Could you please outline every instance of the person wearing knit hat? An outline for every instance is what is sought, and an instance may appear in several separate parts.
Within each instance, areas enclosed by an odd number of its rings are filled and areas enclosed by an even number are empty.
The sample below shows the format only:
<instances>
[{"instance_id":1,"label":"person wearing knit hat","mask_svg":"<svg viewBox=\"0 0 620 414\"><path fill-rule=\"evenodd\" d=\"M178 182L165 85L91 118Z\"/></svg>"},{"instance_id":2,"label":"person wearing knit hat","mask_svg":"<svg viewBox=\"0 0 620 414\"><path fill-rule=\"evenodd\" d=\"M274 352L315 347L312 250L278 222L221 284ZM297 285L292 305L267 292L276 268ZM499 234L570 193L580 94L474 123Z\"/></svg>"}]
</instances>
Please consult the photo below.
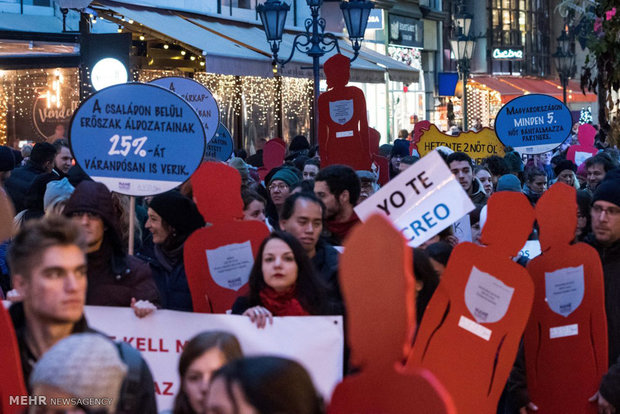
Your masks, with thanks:
<instances>
[{"instance_id":1,"label":"person wearing knit hat","mask_svg":"<svg viewBox=\"0 0 620 414\"><path fill-rule=\"evenodd\" d=\"M554 172L557 178L556 182L561 182L578 189L578 184L576 175L577 167L572 161L568 160L563 160L558 163L554 169Z\"/></svg>"},{"instance_id":2,"label":"person wearing knit hat","mask_svg":"<svg viewBox=\"0 0 620 414\"><path fill-rule=\"evenodd\" d=\"M205 221L192 200L173 190L153 197L148 207L148 219L145 226L150 232L152 237L152 243L147 243L140 256L149 262L162 302L162 308L167 309L192 312L193 306L184 266L183 254L185 241L196 230L204 226Z\"/></svg>"},{"instance_id":3,"label":"person wearing knit hat","mask_svg":"<svg viewBox=\"0 0 620 414\"><path fill-rule=\"evenodd\" d=\"M513 174L505 174L498 179L497 185L496 192L505 191L522 192L521 183L517 177Z\"/></svg>"},{"instance_id":4,"label":"person wearing knit hat","mask_svg":"<svg viewBox=\"0 0 620 414\"><path fill-rule=\"evenodd\" d=\"M23 158L20 151L18 151L6 146L0 146L0 172L4 172L12 170L18 166L19 166Z\"/></svg>"},{"instance_id":5,"label":"person wearing knit hat","mask_svg":"<svg viewBox=\"0 0 620 414\"><path fill-rule=\"evenodd\" d=\"M86 304L96 306L112 306L127 307L131 306L134 300L147 300L155 304L159 304L159 295L149 267L145 262L133 256L128 255L122 242L118 214L112 199L112 195L104 184L92 181L83 181L74 190L66 204L63 214L69 217L83 229L87 242L88 280Z\"/></svg>"},{"instance_id":6,"label":"person wearing knit hat","mask_svg":"<svg viewBox=\"0 0 620 414\"><path fill-rule=\"evenodd\" d=\"M516 175L524 170L523 162L519 153L515 151L512 151L505 154L504 157L509 169L509 172Z\"/></svg>"},{"instance_id":7,"label":"person wearing knit hat","mask_svg":"<svg viewBox=\"0 0 620 414\"><path fill-rule=\"evenodd\" d=\"M592 400L598 403L598 412L614 412L620 408L620 308L618 300L620 293L620 233L620 170L616 169L607 172L604 179L598 185L593 195L593 203L591 208L592 232L584 241L596 249L599 254L603 269L605 293L605 303L608 332L609 368L607 374L603 376L599 390Z\"/></svg>"},{"instance_id":8,"label":"person wearing knit hat","mask_svg":"<svg viewBox=\"0 0 620 414\"><path fill-rule=\"evenodd\" d=\"M249 172L249 166L242 159L237 157L234 157L227 163L232 167L236 169L240 173L241 177L242 184L242 188L247 188L249 184L250 177Z\"/></svg>"},{"instance_id":9,"label":"person wearing knit hat","mask_svg":"<svg viewBox=\"0 0 620 414\"><path fill-rule=\"evenodd\" d=\"M60 214L64 208L65 204L64 202L68 200L74 191L74 187L69 182L66 177L59 180L57 180L47 183L43 203L45 212Z\"/></svg>"},{"instance_id":10,"label":"person wearing knit hat","mask_svg":"<svg viewBox=\"0 0 620 414\"><path fill-rule=\"evenodd\" d=\"M128 370L126 365L121 359L115 345L103 335L92 333L82 333L68 336L58 342L44 354L36 364L30 378L30 383L34 395L45 396L49 399L54 398L68 399L72 398L81 400L79 406L102 413L115 413L119 399L121 387ZM52 408L73 408L77 406L64 403Z\"/></svg>"},{"instance_id":11,"label":"person wearing knit hat","mask_svg":"<svg viewBox=\"0 0 620 414\"><path fill-rule=\"evenodd\" d=\"M404 139L396 139L393 143L393 147L390 154L390 165L389 170L390 174L390 178L393 178L400 173L400 163L401 159L409 155L410 155L409 146L410 146L410 142Z\"/></svg>"},{"instance_id":12,"label":"person wearing knit hat","mask_svg":"<svg viewBox=\"0 0 620 414\"><path fill-rule=\"evenodd\" d=\"M277 217L270 217L270 223L277 228L277 222L280 215L285 200L290 194L293 188L301 181L298 175L290 168L283 167L270 177L268 188L271 200L275 207L277 213Z\"/></svg>"}]
</instances>

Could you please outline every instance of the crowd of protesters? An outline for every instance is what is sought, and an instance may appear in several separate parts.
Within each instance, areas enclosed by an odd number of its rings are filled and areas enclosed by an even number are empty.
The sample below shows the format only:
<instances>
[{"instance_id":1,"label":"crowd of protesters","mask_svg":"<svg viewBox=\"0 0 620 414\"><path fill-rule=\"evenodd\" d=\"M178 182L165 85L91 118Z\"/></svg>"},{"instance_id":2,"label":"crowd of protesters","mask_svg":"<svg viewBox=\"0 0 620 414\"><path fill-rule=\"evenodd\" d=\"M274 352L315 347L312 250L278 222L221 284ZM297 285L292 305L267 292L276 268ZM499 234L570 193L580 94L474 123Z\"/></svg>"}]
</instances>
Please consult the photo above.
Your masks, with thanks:
<instances>
[{"instance_id":1,"label":"crowd of protesters","mask_svg":"<svg viewBox=\"0 0 620 414\"><path fill-rule=\"evenodd\" d=\"M53 143L37 143L26 153L0 146L0 182L15 205L17 235L0 246L0 299L12 300L10 311L17 337L24 376L30 392L59 396L107 396L114 399L114 405L90 407L108 412L157 412L150 368L132 347L108 341L88 326L83 314L84 305L132 307L136 315L143 318L160 308L191 312L193 307L183 260L185 240L196 230L205 226L210 217L202 217L192 199L189 186L139 201L133 212L124 197L111 193L103 184L92 182L73 161L67 142L60 140ZM379 190L378 171L356 171L345 165L320 166L320 148L310 146L304 136L292 138L284 164L272 170L261 181L257 169L263 166L263 139L252 156L240 149L227 163L241 173L244 219L264 222L272 234L263 241L249 276L249 295L237 298L231 313L247 316L259 328L267 329L274 316L347 315L338 280L340 247L353 227L360 222L353 208ZM599 252L604 272L610 367L594 400L605 414L620 409L620 268L620 185L619 152L607 147L578 166L567 158L567 145L553 152L525 157L507 147L504 156L490 156L477 165L467 154L442 147L438 152L476 207L470 214L472 243L480 243L479 235L486 216L486 201L496 191L522 192L533 206L552 183L561 182L577 189L578 221L574 242L587 242ZM237 338L224 332L206 332L193 337L185 347L179 361L180 390L175 400L173 413L212 413L253 412L321 413L325 407L305 370L293 361L272 357L244 358ZM413 251L418 324L458 241L450 226ZM389 178L393 178L420 160L405 138L379 148L389 161ZM524 412L529 401L512 397L508 388L497 412L502 413ZM135 255L127 254L129 215L135 216ZM75 371L97 373L97 381L76 380ZM513 259L525 266L529 258L520 256ZM534 225L529 239L539 237Z\"/></svg>"}]
</instances>

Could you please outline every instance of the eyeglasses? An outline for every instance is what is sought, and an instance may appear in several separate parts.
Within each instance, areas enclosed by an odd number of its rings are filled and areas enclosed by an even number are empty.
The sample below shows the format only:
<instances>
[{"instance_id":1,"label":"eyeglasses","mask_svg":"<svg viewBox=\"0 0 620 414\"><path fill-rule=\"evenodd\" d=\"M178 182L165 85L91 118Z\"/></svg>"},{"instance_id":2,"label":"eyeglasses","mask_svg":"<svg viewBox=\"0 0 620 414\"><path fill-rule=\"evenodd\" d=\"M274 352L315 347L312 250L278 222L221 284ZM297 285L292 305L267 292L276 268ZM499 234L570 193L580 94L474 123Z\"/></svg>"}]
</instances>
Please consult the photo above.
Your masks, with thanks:
<instances>
[{"instance_id":1,"label":"eyeglasses","mask_svg":"<svg viewBox=\"0 0 620 414\"><path fill-rule=\"evenodd\" d=\"M274 183L269 186L269 190L271 191L275 191L277 188L279 191L283 191L289 188L290 187L286 184L282 183L275 184L277 183Z\"/></svg>"},{"instance_id":2,"label":"eyeglasses","mask_svg":"<svg viewBox=\"0 0 620 414\"><path fill-rule=\"evenodd\" d=\"M614 207L610 207L604 208L598 205L593 205L591 209L591 212L596 215L601 215L602 212L605 212L608 216L612 217L616 217L620 215L620 208Z\"/></svg>"}]
</instances>

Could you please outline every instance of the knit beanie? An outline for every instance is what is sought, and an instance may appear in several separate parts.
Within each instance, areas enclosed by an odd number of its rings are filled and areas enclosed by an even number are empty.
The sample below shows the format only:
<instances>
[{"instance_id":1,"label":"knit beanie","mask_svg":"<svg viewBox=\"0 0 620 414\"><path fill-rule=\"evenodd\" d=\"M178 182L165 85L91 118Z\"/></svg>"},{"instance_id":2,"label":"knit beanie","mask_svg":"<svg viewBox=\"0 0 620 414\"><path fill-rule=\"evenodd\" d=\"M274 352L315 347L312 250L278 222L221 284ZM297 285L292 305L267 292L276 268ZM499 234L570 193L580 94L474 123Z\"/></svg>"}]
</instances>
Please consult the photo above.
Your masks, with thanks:
<instances>
[{"instance_id":1,"label":"knit beanie","mask_svg":"<svg viewBox=\"0 0 620 414\"><path fill-rule=\"evenodd\" d=\"M44 196L44 210L48 210L48 207L62 201L67 200L70 198L75 189L69 182L66 177L60 180L52 181L47 184L46 190Z\"/></svg>"},{"instance_id":2,"label":"knit beanie","mask_svg":"<svg viewBox=\"0 0 620 414\"><path fill-rule=\"evenodd\" d=\"M90 333L81 333L70 336L58 342L42 356L36 364L30 377L31 388L36 391L38 386L47 386L56 388L75 398L83 399L83 405L91 409L104 410L104 412L114 413L119 399L122 383L127 373L127 367L120 358L119 353L114 343L102 335Z\"/></svg>"},{"instance_id":3,"label":"knit beanie","mask_svg":"<svg viewBox=\"0 0 620 414\"><path fill-rule=\"evenodd\" d=\"M247 164L243 161L243 159L237 157L233 157L229 162L229 165L234 168L237 169L241 176L242 180L243 181L247 181L249 178L249 168Z\"/></svg>"},{"instance_id":4,"label":"knit beanie","mask_svg":"<svg viewBox=\"0 0 620 414\"><path fill-rule=\"evenodd\" d=\"M511 172L518 172L523 171L524 168L522 159L518 152L514 151L512 151L505 154L504 159L508 165L510 173Z\"/></svg>"},{"instance_id":5,"label":"knit beanie","mask_svg":"<svg viewBox=\"0 0 620 414\"><path fill-rule=\"evenodd\" d=\"M12 148L5 146L0 146L0 172L12 170L20 164L23 158L20 151L14 150Z\"/></svg>"},{"instance_id":6,"label":"knit beanie","mask_svg":"<svg viewBox=\"0 0 620 414\"><path fill-rule=\"evenodd\" d=\"M609 202L620 207L620 169L616 168L607 172L605 177L598 186L593 195L592 202L601 201Z\"/></svg>"},{"instance_id":7,"label":"knit beanie","mask_svg":"<svg viewBox=\"0 0 620 414\"><path fill-rule=\"evenodd\" d=\"M516 176L512 174L507 174L502 176L498 179L496 192L505 191L522 192L520 180Z\"/></svg>"},{"instance_id":8,"label":"knit beanie","mask_svg":"<svg viewBox=\"0 0 620 414\"><path fill-rule=\"evenodd\" d=\"M578 166L576 173L577 177L580 177L585 180L587 177L587 170L586 163L584 162Z\"/></svg>"},{"instance_id":9,"label":"knit beanie","mask_svg":"<svg viewBox=\"0 0 620 414\"><path fill-rule=\"evenodd\" d=\"M292 152L297 152L310 149L310 146L308 141L305 136L301 135L297 135L292 139L290 144L289 147L289 151Z\"/></svg>"},{"instance_id":10,"label":"knit beanie","mask_svg":"<svg viewBox=\"0 0 620 414\"><path fill-rule=\"evenodd\" d=\"M393 143L393 147L391 153L392 157L396 156L403 157L410 155L409 147L410 145L409 141L402 139L396 139Z\"/></svg>"},{"instance_id":11,"label":"knit beanie","mask_svg":"<svg viewBox=\"0 0 620 414\"><path fill-rule=\"evenodd\" d=\"M555 176L559 176L562 171L566 170L570 170L574 172L578 171L577 170L577 167L572 161L568 160L563 160L558 163L554 169Z\"/></svg>"},{"instance_id":12,"label":"knit beanie","mask_svg":"<svg viewBox=\"0 0 620 414\"><path fill-rule=\"evenodd\" d=\"M276 180L280 180L286 183L290 187L296 185L300 180L298 176L289 168L282 168L276 172L270 179L269 184Z\"/></svg>"},{"instance_id":13,"label":"knit beanie","mask_svg":"<svg viewBox=\"0 0 620 414\"><path fill-rule=\"evenodd\" d=\"M204 227L205 223L194 202L190 199L184 196L179 192L174 190L157 195L150 202L149 207L155 211L165 222L182 235L188 235L199 228Z\"/></svg>"}]
</instances>

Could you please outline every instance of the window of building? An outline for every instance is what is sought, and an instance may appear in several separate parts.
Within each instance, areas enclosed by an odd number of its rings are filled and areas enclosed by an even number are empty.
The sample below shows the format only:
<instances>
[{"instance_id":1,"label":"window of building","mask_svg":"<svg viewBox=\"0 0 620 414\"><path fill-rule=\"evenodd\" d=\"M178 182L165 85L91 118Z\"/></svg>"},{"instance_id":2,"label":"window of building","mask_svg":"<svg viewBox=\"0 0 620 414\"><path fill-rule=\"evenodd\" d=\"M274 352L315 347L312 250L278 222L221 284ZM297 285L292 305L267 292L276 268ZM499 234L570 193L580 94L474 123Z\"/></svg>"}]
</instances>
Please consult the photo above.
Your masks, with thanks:
<instances>
[{"instance_id":1,"label":"window of building","mask_svg":"<svg viewBox=\"0 0 620 414\"><path fill-rule=\"evenodd\" d=\"M505 73L542 76L549 74L550 70L550 18L548 2L543 2L539 0L489 0L489 18L492 29L490 39L492 48L501 47L522 47L524 51L524 59L520 61L499 60L491 58L492 73Z\"/></svg>"}]
</instances>

